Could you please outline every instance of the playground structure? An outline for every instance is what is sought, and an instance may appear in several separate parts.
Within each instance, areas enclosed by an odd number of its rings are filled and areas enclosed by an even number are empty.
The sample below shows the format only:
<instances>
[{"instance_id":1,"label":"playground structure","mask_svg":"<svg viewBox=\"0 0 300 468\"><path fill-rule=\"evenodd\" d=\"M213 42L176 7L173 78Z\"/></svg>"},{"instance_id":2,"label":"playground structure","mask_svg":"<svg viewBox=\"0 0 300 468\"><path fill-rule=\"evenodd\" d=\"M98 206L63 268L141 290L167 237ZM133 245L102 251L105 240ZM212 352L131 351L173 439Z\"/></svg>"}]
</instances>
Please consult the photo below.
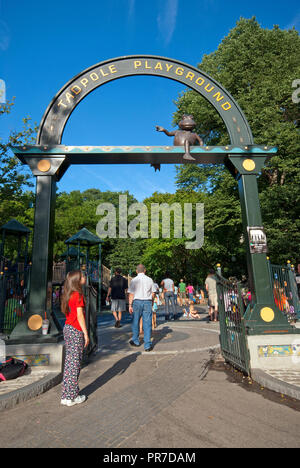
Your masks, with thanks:
<instances>
[{"instance_id":1,"label":"playground structure","mask_svg":"<svg viewBox=\"0 0 300 468\"><path fill-rule=\"evenodd\" d=\"M241 331L251 354L256 358L257 352L254 337L263 346L268 336L271 341L276 337L290 343L298 330L293 327L275 302L267 257L267 242L262 222L257 183L257 177L269 158L277 154L277 149L272 146L255 144L247 119L235 100L219 83L205 73L184 63L163 57L153 56L127 56L105 61L88 68L68 82L57 94L47 108L40 124L36 145L28 145L11 148L22 163L28 165L36 179L36 198L34 236L32 256L32 271L30 287L29 306L22 320L13 331L12 336L21 342L25 340L37 341L52 338L54 342L60 338L60 334L53 323L49 337L43 338L40 330L31 331L26 324L33 314L51 318L53 239L56 184L72 164L150 164L156 168L161 164L179 164L184 162L185 148L177 146L130 146L113 147L97 146L74 147L61 144L64 128L72 112L82 99L95 89L111 81L129 76L149 75L166 78L177 81L194 90L207 100L216 110L226 126L231 143L226 146L206 146L190 147L191 159L188 164L223 164L237 181L242 212L243 231L245 242L249 283L252 299L243 316L243 326ZM223 297L219 297L221 310Z\"/></svg>"},{"instance_id":2,"label":"playground structure","mask_svg":"<svg viewBox=\"0 0 300 468\"><path fill-rule=\"evenodd\" d=\"M2 235L2 241L0 245L0 333L10 332L24 315L28 306L28 294L30 286L30 266L28 262L28 240L31 231L19 222L15 220L11 220L4 225L0 227L0 232ZM7 252L8 248L8 240L13 241L14 245L15 259L11 252Z\"/></svg>"},{"instance_id":3,"label":"playground structure","mask_svg":"<svg viewBox=\"0 0 300 468\"><path fill-rule=\"evenodd\" d=\"M53 286L62 286L67 274L68 266L66 261L61 261L63 262L58 262L53 264ZM111 269L107 268L106 266L102 264L101 276L102 278L102 288L106 291L108 290L109 284L111 277ZM90 261L90 268L93 268L92 277L92 282L98 283L99 279L99 273L97 267L94 262ZM83 271L86 271L86 267L85 264L82 264Z\"/></svg>"},{"instance_id":4,"label":"playground structure","mask_svg":"<svg viewBox=\"0 0 300 468\"><path fill-rule=\"evenodd\" d=\"M13 262L3 255L1 255L0 282L0 334L6 336L10 336L12 331L25 315L28 308L31 271L31 263L27 262L28 256L28 237L31 231L27 228L16 221L12 220L0 228L2 236L1 252L5 253L5 240L7 235L16 236L18 240L18 249L16 261ZM67 246L67 250L61 256L62 261L53 264L52 281L52 302L51 309L55 311L55 306L59 306L61 291L68 272L77 269L81 269L87 277L86 292L87 297L90 288L93 296L93 307L95 310L94 315L99 314L107 292L112 274L112 270L108 268L103 264L99 267L101 260L101 240L84 228L77 233L65 242ZM94 245L98 245L98 258L91 257L90 252L90 247ZM26 237L26 245L25 250L21 256L22 237ZM131 278L128 274L127 279L130 284Z\"/></svg>"},{"instance_id":5,"label":"playground structure","mask_svg":"<svg viewBox=\"0 0 300 468\"><path fill-rule=\"evenodd\" d=\"M18 270L15 276L7 267L0 271L0 335L9 336L17 324L25 315L28 305L30 282L31 265L28 265L25 276L27 280L23 289L22 285L24 274L24 264L20 262L17 266ZM59 301L62 288L64 282L68 271L69 271L67 261L53 263L53 286L52 290L53 298L53 302L52 306L59 306ZM98 296L99 278L98 263L91 261L88 266L92 272L88 284L93 287L95 298L96 296L96 313L100 312ZM112 270L102 264L101 269L101 281L102 301L107 292L112 274ZM81 266L83 272L86 272L86 265L84 262ZM128 275L126 278L129 284L132 278ZM55 296L58 290L57 300Z\"/></svg>"}]
</instances>

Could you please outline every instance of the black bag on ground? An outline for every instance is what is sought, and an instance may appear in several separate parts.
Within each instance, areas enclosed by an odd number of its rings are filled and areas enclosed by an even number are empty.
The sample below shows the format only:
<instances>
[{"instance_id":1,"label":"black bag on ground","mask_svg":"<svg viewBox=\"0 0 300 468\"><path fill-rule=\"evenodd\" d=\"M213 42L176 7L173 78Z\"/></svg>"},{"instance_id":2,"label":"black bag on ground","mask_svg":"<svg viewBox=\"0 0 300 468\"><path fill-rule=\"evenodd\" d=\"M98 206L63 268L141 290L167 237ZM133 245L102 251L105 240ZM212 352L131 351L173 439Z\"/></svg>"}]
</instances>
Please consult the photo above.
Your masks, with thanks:
<instances>
[{"instance_id":1,"label":"black bag on ground","mask_svg":"<svg viewBox=\"0 0 300 468\"><path fill-rule=\"evenodd\" d=\"M2 381L11 380L16 378L22 376L28 367L27 363L21 360L19 360L15 358L10 358L3 362L0 366L0 382Z\"/></svg>"}]
</instances>

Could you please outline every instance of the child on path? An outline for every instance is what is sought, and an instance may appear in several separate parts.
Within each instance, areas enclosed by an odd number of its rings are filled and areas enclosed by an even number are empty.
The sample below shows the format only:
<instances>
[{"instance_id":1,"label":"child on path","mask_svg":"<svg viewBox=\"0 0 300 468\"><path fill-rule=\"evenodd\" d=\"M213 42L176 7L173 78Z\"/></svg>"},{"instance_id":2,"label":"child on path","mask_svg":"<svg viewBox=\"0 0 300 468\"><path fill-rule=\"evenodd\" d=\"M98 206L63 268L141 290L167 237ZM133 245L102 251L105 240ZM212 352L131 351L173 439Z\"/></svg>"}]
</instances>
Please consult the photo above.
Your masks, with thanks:
<instances>
[{"instance_id":1,"label":"child on path","mask_svg":"<svg viewBox=\"0 0 300 468\"><path fill-rule=\"evenodd\" d=\"M190 303L189 314L190 318L196 319L200 319L200 315L195 308L194 302L192 301L190 301Z\"/></svg>"},{"instance_id":2,"label":"child on path","mask_svg":"<svg viewBox=\"0 0 300 468\"><path fill-rule=\"evenodd\" d=\"M197 312L195 308L194 303L191 299L189 303L190 305L189 310L188 312L185 308L183 309L184 313L183 317L188 318L196 319L200 319L201 318L199 313Z\"/></svg>"},{"instance_id":3,"label":"child on path","mask_svg":"<svg viewBox=\"0 0 300 468\"><path fill-rule=\"evenodd\" d=\"M64 285L64 290L62 298L61 307L62 312L66 315L66 320L63 332L65 341L66 351L62 388L61 405L71 406L82 403L87 399L84 395L79 395L78 381L80 373L81 363L84 347L88 347L89 339L85 321L85 303L82 288L86 281L85 277L79 269L68 273Z\"/></svg>"},{"instance_id":4,"label":"child on path","mask_svg":"<svg viewBox=\"0 0 300 468\"><path fill-rule=\"evenodd\" d=\"M152 329L153 329L157 327L156 316L157 318L158 302L158 297L156 296L154 300L154 302L152 308Z\"/></svg>"},{"instance_id":5,"label":"child on path","mask_svg":"<svg viewBox=\"0 0 300 468\"><path fill-rule=\"evenodd\" d=\"M156 322L157 313L159 302L159 298L156 294L152 307L152 330L155 328L157 328L157 320ZM139 335L142 336L144 335L143 326L143 320L141 316L140 320L139 327Z\"/></svg>"}]
</instances>

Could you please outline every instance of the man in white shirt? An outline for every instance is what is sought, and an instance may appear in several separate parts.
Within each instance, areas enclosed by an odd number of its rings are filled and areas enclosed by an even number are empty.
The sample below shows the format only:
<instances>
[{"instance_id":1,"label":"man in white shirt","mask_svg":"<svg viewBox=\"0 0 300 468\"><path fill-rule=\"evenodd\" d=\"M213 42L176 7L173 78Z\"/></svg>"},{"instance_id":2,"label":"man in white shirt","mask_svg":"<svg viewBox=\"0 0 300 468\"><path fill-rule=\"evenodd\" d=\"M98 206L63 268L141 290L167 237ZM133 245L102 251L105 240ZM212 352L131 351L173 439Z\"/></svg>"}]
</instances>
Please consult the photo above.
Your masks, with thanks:
<instances>
[{"instance_id":1,"label":"man in white shirt","mask_svg":"<svg viewBox=\"0 0 300 468\"><path fill-rule=\"evenodd\" d=\"M152 305L155 295L155 288L153 280L149 277L145 275L146 270L144 265L141 264L137 266L137 276L131 282L128 290L129 296L129 313L133 315L132 329L133 335L129 345L137 347L140 346L139 337L139 323L141 316L143 320L144 340L144 348L147 352L153 349L151 341L152 321Z\"/></svg>"}]
</instances>

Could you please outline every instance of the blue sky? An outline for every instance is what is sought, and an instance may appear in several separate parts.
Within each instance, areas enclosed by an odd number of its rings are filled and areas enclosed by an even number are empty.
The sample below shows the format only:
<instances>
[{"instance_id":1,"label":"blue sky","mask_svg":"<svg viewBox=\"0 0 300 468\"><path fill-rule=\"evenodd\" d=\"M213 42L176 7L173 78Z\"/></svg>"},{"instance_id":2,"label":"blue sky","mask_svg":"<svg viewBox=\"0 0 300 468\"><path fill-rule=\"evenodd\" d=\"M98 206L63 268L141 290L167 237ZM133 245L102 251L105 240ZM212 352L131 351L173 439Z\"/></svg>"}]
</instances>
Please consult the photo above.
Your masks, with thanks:
<instances>
[{"instance_id":1,"label":"blue sky","mask_svg":"<svg viewBox=\"0 0 300 468\"><path fill-rule=\"evenodd\" d=\"M20 129L22 117L30 116L34 122L39 123L46 108L53 97L64 84L84 69L104 60L125 55L158 55L176 59L196 67L203 55L213 52L241 16L249 18L254 15L263 27L271 28L277 23L281 28L300 27L300 6L297 0L288 0L283 3L266 0L262 1L208 0L53 0L0 0L0 79L5 80L7 100L16 97L14 109L10 116L1 119L0 138L6 138L10 131ZM77 106L66 127L62 143L70 145L171 145L173 140L154 130L157 124L172 128L172 115L176 108L173 102L184 89L181 84L158 77L128 77L102 86L88 96ZM59 184L60 191L83 190L94 187L103 190L128 190L141 201L155 191L164 192L175 192L175 168L171 165L163 165L159 173L149 166L72 166Z\"/></svg>"}]
</instances>

